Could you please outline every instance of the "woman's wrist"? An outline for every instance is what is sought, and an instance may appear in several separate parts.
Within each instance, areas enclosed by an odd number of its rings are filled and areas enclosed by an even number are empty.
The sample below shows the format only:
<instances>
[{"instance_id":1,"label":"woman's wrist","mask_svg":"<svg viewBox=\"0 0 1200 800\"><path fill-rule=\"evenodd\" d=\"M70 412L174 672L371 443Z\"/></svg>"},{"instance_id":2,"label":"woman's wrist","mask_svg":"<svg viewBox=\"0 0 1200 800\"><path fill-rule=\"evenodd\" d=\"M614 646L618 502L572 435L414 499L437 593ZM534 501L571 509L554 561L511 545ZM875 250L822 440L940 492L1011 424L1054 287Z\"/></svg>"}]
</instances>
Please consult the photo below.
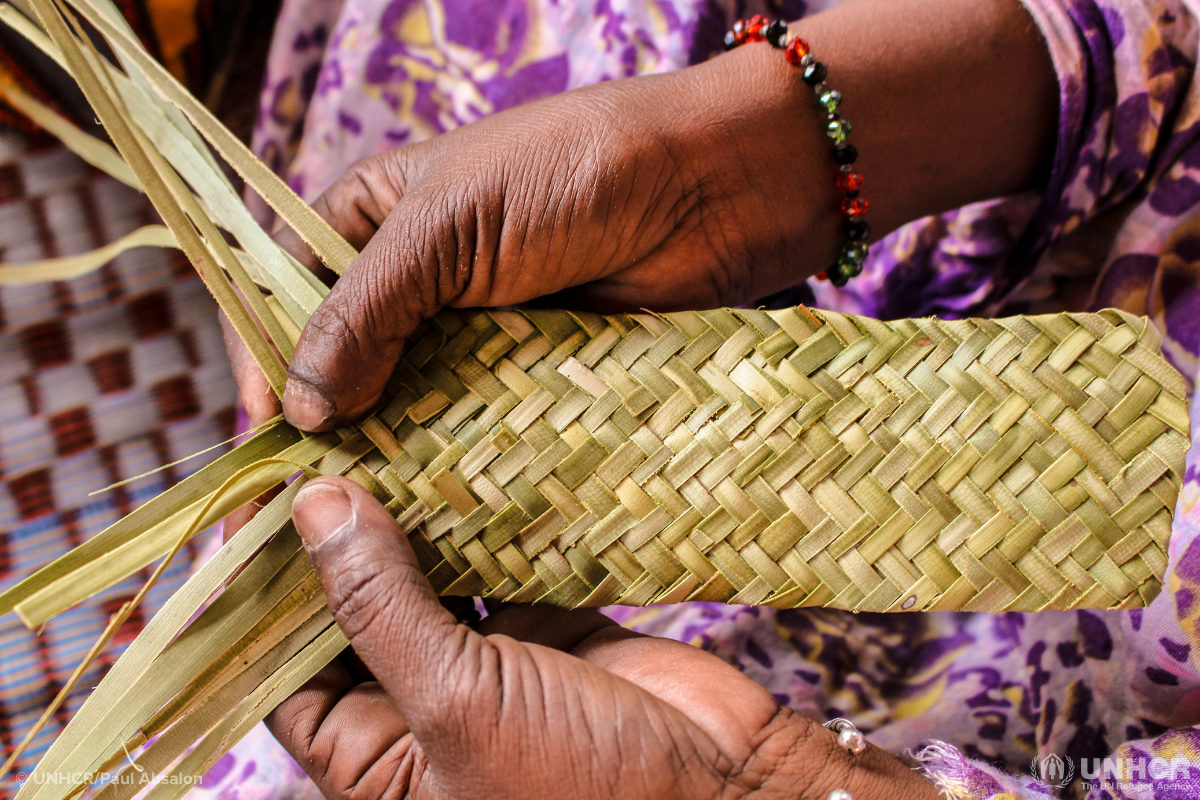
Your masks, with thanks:
<instances>
[{"instance_id":1,"label":"woman's wrist","mask_svg":"<svg viewBox=\"0 0 1200 800\"><path fill-rule=\"evenodd\" d=\"M925 0L864 0L843 4L789 26L794 33L810 41L837 80L844 97L841 110L854 121L862 174L868 175L873 230L876 238L914 219L980 201L1038 187L1045 178L1055 145L1058 85L1048 49L1033 20L1019 0L949 0L933 4Z\"/></svg>"},{"instance_id":2,"label":"woman's wrist","mask_svg":"<svg viewBox=\"0 0 1200 800\"><path fill-rule=\"evenodd\" d=\"M1053 152L1058 87L1046 44L1019 0L955 0L931 5L923 0L860 0L788 25L791 35L805 38L828 69L827 81L843 94L838 111L854 122L853 142L859 153L856 172L866 176L861 192L870 197L870 243L914 219L971 203L1036 187L1043 181ZM751 285L728 295L761 297L825 270L840 258L847 242L841 205L847 193L835 185L838 169L826 131L828 119L798 67L767 41L744 45L704 64L661 78L671 87L649 112L695 177L697 192L718 189L709 198L730 233L717 247L734 242L722 260L744 264L740 278Z\"/></svg>"},{"instance_id":3,"label":"woman's wrist","mask_svg":"<svg viewBox=\"0 0 1200 800\"><path fill-rule=\"evenodd\" d=\"M853 142L860 155L855 170L867 177L861 191L870 198L871 242L910 221L970 203L1034 188L1044 181L1055 144L1058 87L1047 48L1030 15L1017 0L956 0L932 5L924 0L860 0L788 25L792 35L805 38L830 72L827 81L843 94L839 111L854 122ZM799 69L769 42L750 43L678 75L688 108L668 110L670 128L681 114L688 120L678 128L685 157L704 173L723 176L712 184L728 188L727 171L740 171L752 200L735 199L754 212L740 214L739 232L756 261L787 261L790 272L778 288L816 274L838 259L846 240L841 203L846 195L833 184L838 170L826 132L827 118Z\"/></svg>"},{"instance_id":4,"label":"woman's wrist","mask_svg":"<svg viewBox=\"0 0 1200 800\"><path fill-rule=\"evenodd\" d=\"M747 44L767 43L781 51L787 62L795 67L804 83L813 91L813 99L824 117L824 132L832 143L831 156L838 169L833 179L836 186L845 193L838 206L845 218L841 229L845 237L837 261L816 276L840 287L861 273L868 251L869 225L863 218L870 204L862 194L863 175L856 171L857 149L849 139L854 127L840 112L842 93L828 84L828 67L815 56L809 43L801 37L791 34L787 24L780 20L772 21L757 13L750 18L739 20L725 36L724 45L726 52Z\"/></svg>"},{"instance_id":5,"label":"woman's wrist","mask_svg":"<svg viewBox=\"0 0 1200 800\"><path fill-rule=\"evenodd\" d=\"M844 216L839 207L844 192L834 182L839 170L832 156L833 145L825 133L825 116L796 67L786 61L781 51L764 43L759 47L745 47L678 74L690 107L679 141L686 161L700 174L703 185L740 189L742 196L729 199L754 270L782 273L780 279L754 296L762 296L819 273L837 261L844 241Z\"/></svg>"}]
</instances>

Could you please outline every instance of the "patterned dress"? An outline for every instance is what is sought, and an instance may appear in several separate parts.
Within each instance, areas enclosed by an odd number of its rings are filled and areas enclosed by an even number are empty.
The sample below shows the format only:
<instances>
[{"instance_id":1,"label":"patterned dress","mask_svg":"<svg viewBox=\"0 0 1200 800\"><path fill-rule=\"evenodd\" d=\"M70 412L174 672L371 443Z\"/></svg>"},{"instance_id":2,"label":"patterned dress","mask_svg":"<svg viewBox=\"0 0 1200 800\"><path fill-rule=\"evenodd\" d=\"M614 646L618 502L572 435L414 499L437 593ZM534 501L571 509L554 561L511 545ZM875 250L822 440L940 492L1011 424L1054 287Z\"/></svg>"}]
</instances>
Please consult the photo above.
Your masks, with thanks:
<instances>
[{"instance_id":1,"label":"patterned dress","mask_svg":"<svg viewBox=\"0 0 1200 800\"><path fill-rule=\"evenodd\" d=\"M790 706L814 718L850 717L881 747L920 759L927 774L955 798L1197 798L1200 792L1200 477L1193 448L1172 534L1165 589L1148 609L1109 612L862 614L816 609L786 611L701 604L612 612L628 626L696 644L731 662ZM879 317L995 315L1116 306L1152 317L1164 334L1166 355L1192 380L1200 357L1200 90L1194 78L1200 32L1195 11L1181 0L1023 0L1048 41L1061 88L1057 151L1050 180L1042 191L978 204L911 223L875 246L865 273L842 291L825 284L795 289L821 306ZM701 0L286 0L270 59L254 147L311 200L359 158L425 138L526 101L605 79L678 69L714 56L733 17L759 12L792 19L820 10L828 2ZM240 762L281 757L261 742L237 748L221 766L228 779L206 782L205 791L232 797L270 796L271 788L236 778Z\"/></svg>"}]
</instances>

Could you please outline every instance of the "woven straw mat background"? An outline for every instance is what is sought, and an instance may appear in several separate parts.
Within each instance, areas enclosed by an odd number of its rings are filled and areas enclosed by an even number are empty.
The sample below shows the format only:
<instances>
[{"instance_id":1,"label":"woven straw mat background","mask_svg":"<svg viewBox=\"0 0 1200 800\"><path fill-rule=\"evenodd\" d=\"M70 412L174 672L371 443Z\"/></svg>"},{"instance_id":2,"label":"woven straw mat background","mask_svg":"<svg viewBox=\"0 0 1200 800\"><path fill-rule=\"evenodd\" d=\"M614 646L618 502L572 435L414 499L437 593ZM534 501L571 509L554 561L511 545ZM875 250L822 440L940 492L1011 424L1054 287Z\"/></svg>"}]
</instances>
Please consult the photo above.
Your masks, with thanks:
<instances>
[{"instance_id":1,"label":"woven straw mat background","mask_svg":"<svg viewBox=\"0 0 1200 800\"><path fill-rule=\"evenodd\" d=\"M214 305L190 266L175 252L143 248L122 255L98 272L72 281L0 288L0 590L5 589L223 453L223 448L95 497L90 493L218 444L234 434L236 392L225 358ZM155 219L143 196L102 175L59 146L35 146L12 131L0 128L0 262L18 263L88 251ZM109 616L139 589L144 573L106 591L92 601L49 622L41 632L28 632L13 613L0 618L0 757L11 753L101 632ZM13 771L30 770L102 674L152 614L186 578L199 544L194 539L76 690ZM11 796L13 786L0 782L0 797Z\"/></svg>"}]
</instances>

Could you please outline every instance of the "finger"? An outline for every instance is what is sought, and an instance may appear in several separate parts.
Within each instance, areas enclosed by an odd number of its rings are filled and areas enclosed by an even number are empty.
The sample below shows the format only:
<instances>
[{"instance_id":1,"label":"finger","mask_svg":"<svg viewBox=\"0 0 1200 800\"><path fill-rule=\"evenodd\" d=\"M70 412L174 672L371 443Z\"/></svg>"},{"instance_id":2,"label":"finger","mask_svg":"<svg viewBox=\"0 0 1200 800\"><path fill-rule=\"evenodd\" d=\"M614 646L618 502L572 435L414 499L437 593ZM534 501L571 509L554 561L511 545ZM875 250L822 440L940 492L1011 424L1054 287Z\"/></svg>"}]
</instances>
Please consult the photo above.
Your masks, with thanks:
<instances>
[{"instance_id":1,"label":"finger","mask_svg":"<svg viewBox=\"0 0 1200 800\"><path fill-rule=\"evenodd\" d=\"M236 332L224 312L220 311L218 315L226 349L243 404L250 419L251 427L257 427L280 413L281 404L269 382Z\"/></svg>"},{"instance_id":2,"label":"finger","mask_svg":"<svg viewBox=\"0 0 1200 800\"><path fill-rule=\"evenodd\" d=\"M418 738L446 736L447 732L438 721L447 713L448 697L464 675L464 686L480 679L483 638L466 626L458 624L452 614L444 608L420 570L413 552L392 516L365 490L343 477L321 477L306 484L293 501L293 518L323 587L334 617L357 653L394 700Z\"/></svg>"},{"instance_id":3,"label":"finger","mask_svg":"<svg viewBox=\"0 0 1200 800\"><path fill-rule=\"evenodd\" d=\"M232 326L224 312L220 310L218 315L227 352L243 404L249 418L251 427L257 427L280 413L281 403L265 376ZM222 530L223 540L227 542L259 512L281 489L274 489L229 514L224 521Z\"/></svg>"},{"instance_id":4,"label":"finger","mask_svg":"<svg viewBox=\"0 0 1200 800\"><path fill-rule=\"evenodd\" d=\"M312 203L313 209L340 235L354 248L361 251L374 235L403 195L406 182L407 150L401 149L369 158L353 166L336 182ZM275 241L307 268L332 282L332 275L321 275L324 267L306 242L292 228L285 226L273 235Z\"/></svg>"},{"instance_id":5,"label":"finger","mask_svg":"<svg viewBox=\"0 0 1200 800\"><path fill-rule=\"evenodd\" d=\"M568 288L537 301L538 307L576 309L603 314L612 314L646 309L662 312L715 308L725 304L727 292L719 282L704 274L675 279L671 275L672 271L657 252L646 259L645 268L635 273L614 275L595 281Z\"/></svg>"},{"instance_id":6,"label":"finger","mask_svg":"<svg viewBox=\"0 0 1200 800\"><path fill-rule=\"evenodd\" d=\"M460 622L470 625L478 622L480 616L474 606L473 598L465 597L441 597L440 602ZM348 648L340 654L339 659L349 672L355 683L378 682L374 675L352 648Z\"/></svg>"},{"instance_id":7,"label":"finger","mask_svg":"<svg viewBox=\"0 0 1200 800\"><path fill-rule=\"evenodd\" d=\"M278 486L266 492L227 515L223 522L223 541L227 542L247 524L272 500L283 490L284 486Z\"/></svg>"},{"instance_id":8,"label":"finger","mask_svg":"<svg viewBox=\"0 0 1200 800\"><path fill-rule=\"evenodd\" d=\"M677 641L643 635L618 627L607 627L598 630L571 650L571 654L629 682L686 714L727 753L736 753L778 712L779 704L774 696L730 664L694 646Z\"/></svg>"},{"instance_id":9,"label":"finger","mask_svg":"<svg viewBox=\"0 0 1200 800\"><path fill-rule=\"evenodd\" d=\"M275 709L266 719L267 727L328 797L349 797L351 788L365 797L382 797L386 788L397 776L397 767L410 750L411 736L403 717L377 682L358 683L340 661L334 661Z\"/></svg>"},{"instance_id":10,"label":"finger","mask_svg":"<svg viewBox=\"0 0 1200 800\"><path fill-rule=\"evenodd\" d=\"M347 424L367 413L379 397L403 350L404 341L421 322L462 291L473 263L470 253L460 250L456 241L475 242L475 215L462 208L444 213L428 203L410 201L412 196L396 206L392 215L337 283L309 320L296 344L283 399L283 411L292 424L304 431L326 431Z\"/></svg>"}]
</instances>

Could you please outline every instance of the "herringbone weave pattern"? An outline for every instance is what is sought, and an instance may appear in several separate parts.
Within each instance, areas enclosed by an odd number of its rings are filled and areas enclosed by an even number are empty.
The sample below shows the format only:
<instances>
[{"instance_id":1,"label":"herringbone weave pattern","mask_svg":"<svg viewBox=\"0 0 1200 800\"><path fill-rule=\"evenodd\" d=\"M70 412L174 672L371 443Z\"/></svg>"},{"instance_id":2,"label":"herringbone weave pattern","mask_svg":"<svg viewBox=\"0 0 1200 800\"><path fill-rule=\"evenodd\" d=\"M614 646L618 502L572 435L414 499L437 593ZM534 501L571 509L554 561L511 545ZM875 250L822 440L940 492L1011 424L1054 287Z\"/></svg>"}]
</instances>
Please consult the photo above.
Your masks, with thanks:
<instances>
[{"instance_id":1,"label":"herringbone weave pattern","mask_svg":"<svg viewBox=\"0 0 1200 800\"><path fill-rule=\"evenodd\" d=\"M326 455L317 470L347 473L371 487L397 516L439 592L578 606L712 600L783 607L819 605L863 611L1141 607L1158 593L1189 433L1184 381L1159 355L1159 337L1150 322L1118 311L949 322L923 319L889 322L798 308L779 311L718 310L659 315L603 316L535 311L444 312L415 336L380 410Z\"/></svg>"}]
</instances>

